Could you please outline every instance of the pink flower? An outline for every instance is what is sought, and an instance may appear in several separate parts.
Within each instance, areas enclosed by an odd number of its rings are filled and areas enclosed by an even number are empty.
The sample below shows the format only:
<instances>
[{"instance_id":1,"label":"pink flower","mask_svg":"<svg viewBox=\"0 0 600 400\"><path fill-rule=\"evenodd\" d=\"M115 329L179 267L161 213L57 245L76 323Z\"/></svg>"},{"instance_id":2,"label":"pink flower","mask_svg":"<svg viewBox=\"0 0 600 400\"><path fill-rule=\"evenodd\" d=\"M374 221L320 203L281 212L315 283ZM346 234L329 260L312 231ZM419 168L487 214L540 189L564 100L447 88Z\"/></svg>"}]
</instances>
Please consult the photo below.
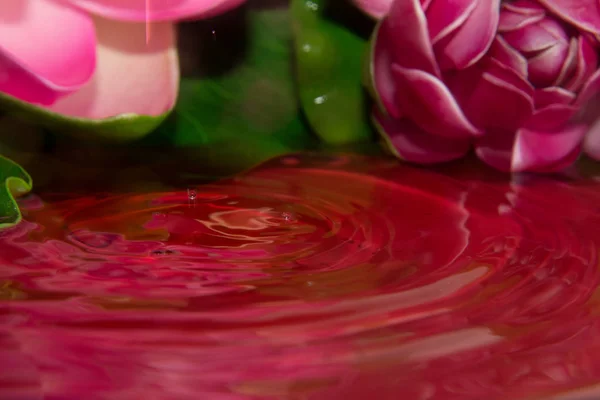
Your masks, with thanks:
<instances>
[{"instance_id":1,"label":"pink flower","mask_svg":"<svg viewBox=\"0 0 600 400\"><path fill-rule=\"evenodd\" d=\"M379 19L385 16L385 15L390 9L391 5L394 0L354 0L355 5L372 17Z\"/></svg>"},{"instance_id":2,"label":"pink flower","mask_svg":"<svg viewBox=\"0 0 600 400\"><path fill-rule=\"evenodd\" d=\"M180 19L209 17L228 10L240 4L244 0L1 0L0 15L0 91L10 98L19 100L68 117L96 120L131 114L159 116L169 111L173 106L177 96L179 74L173 22Z\"/></svg>"},{"instance_id":3,"label":"pink flower","mask_svg":"<svg viewBox=\"0 0 600 400\"><path fill-rule=\"evenodd\" d=\"M577 1L567 0L539 0L545 7L553 12L564 20L574 25L579 29L594 34L597 41L600 36L600 3L596 0L581 0ZM594 122L588 132L584 141L584 151L591 157L600 161L600 121L599 116L600 98L597 93L600 88L600 79L597 78L588 85L587 95L579 102L584 104L584 100L591 100L584 105L583 118L585 122Z\"/></svg>"},{"instance_id":4,"label":"pink flower","mask_svg":"<svg viewBox=\"0 0 600 400\"><path fill-rule=\"evenodd\" d=\"M453 2L440 0L395 0L375 33L371 59L372 86L381 106L374 113L374 120L391 148L400 158L419 163L443 162L461 157L474 146L477 155L486 163L498 169L508 171L550 171L564 168L577 159L588 125L573 121L581 106L599 86L597 43L587 25L576 23L555 4L569 1L557 1L547 8L532 0L519 0L500 4L500 0L462 0ZM589 13L597 13L596 1L587 5Z\"/></svg>"}]
</instances>

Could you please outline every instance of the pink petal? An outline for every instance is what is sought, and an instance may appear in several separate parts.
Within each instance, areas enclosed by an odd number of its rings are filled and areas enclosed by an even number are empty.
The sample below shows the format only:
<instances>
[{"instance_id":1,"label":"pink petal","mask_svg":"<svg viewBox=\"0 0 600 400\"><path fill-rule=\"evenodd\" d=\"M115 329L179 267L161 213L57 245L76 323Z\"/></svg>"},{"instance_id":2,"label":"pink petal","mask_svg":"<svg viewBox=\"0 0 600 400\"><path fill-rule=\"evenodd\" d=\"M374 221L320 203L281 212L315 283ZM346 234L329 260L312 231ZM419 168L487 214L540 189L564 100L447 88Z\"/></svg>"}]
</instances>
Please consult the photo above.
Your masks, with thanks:
<instances>
[{"instance_id":1,"label":"pink petal","mask_svg":"<svg viewBox=\"0 0 600 400\"><path fill-rule=\"evenodd\" d=\"M388 113L395 118L399 118L401 113L399 107L396 102L396 86L391 69L392 65L392 58L390 46L389 34L385 24L379 24L373 35L371 54L371 78L373 87L375 90L375 95L381 104Z\"/></svg>"},{"instance_id":2,"label":"pink petal","mask_svg":"<svg viewBox=\"0 0 600 400\"><path fill-rule=\"evenodd\" d=\"M600 119L600 70L597 70L584 85L575 101L575 106L579 107L579 112L575 120L588 125L596 124ZM593 128L598 130L598 127Z\"/></svg>"},{"instance_id":3,"label":"pink petal","mask_svg":"<svg viewBox=\"0 0 600 400\"><path fill-rule=\"evenodd\" d=\"M578 49L576 61L576 67L572 79L564 86L568 89L574 92L578 91L583 85L593 74L598 69L598 54L588 38L582 35L578 40Z\"/></svg>"},{"instance_id":4,"label":"pink petal","mask_svg":"<svg viewBox=\"0 0 600 400\"><path fill-rule=\"evenodd\" d=\"M600 162L600 120L598 120L589 129L584 140L583 148L585 153L590 157Z\"/></svg>"},{"instance_id":5,"label":"pink petal","mask_svg":"<svg viewBox=\"0 0 600 400\"><path fill-rule=\"evenodd\" d=\"M594 73L584 85L582 88L576 101L576 105L582 107L586 105L586 103L592 100L597 97L600 91L600 70L594 71Z\"/></svg>"},{"instance_id":6,"label":"pink petal","mask_svg":"<svg viewBox=\"0 0 600 400\"><path fill-rule=\"evenodd\" d=\"M545 14L544 8L539 4L534 1L530 0L516 0L511 2L503 4L503 8L510 11L524 15L538 15L541 13Z\"/></svg>"},{"instance_id":7,"label":"pink petal","mask_svg":"<svg viewBox=\"0 0 600 400\"><path fill-rule=\"evenodd\" d=\"M245 0L57 0L67 3L72 6L78 7L86 11L103 17L125 21L145 22L148 21L169 21L193 18L208 18L228 11L242 4Z\"/></svg>"},{"instance_id":8,"label":"pink petal","mask_svg":"<svg viewBox=\"0 0 600 400\"><path fill-rule=\"evenodd\" d=\"M468 67L480 60L487 51L491 45L497 30L499 19L500 0L477 0L477 4L475 8L464 23L446 40L436 45L436 53L440 60L440 64L446 67L452 66L457 69L463 69Z\"/></svg>"},{"instance_id":9,"label":"pink petal","mask_svg":"<svg viewBox=\"0 0 600 400\"><path fill-rule=\"evenodd\" d=\"M569 51L569 47L566 43L561 41L549 48L540 52L535 56L529 59L528 68L528 74L530 82L537 87L544 87L552 84L560 73Z\"/></svg>"},{"instance_id":10,"label":"pink petal","mask_svg":"<svg viewBox=\"0 0 600 400\"><path fill-rule=\"evenodd\" d=\"M494 133L484 135L481 139L476 142L475 148L475 152L479 159L492 167L501 171L509 172L511 168L512 151L514 143L515 133L511 132L496 132Z\"/></svg>"},{"instance_id":11,"label":"pink petal","mask_svg":"<svg viewBox=\"0 0 600 400\"><path fill-rule=\"evenodd\" d=\"M521 129L516 136L511 167L512 171L527 171L544 172L559 171L574 163L579 155L582 142L587 129L584 125L573 125L561 131L550 133L542 131L538 131L525 129Z\"/></svg>"},{"instance_id":12,"label":"pink petal","mask_svg":"<svg viewBox=\"0 0 600 400\"><path fill-rule=\"evenodd\" d=\"M550 88L537 89L534 94L534 100L535 108L539 109L547 106L553 104L563 104L567 105L572 103L576 97L574 93L563 88L557 87L548 87Z\"/></svg>"},{"instance_id":13,"label":"pink petal","mask_svg":"<svg viewBox=\"0 0 600 400\"><path fill-rule=\"evenodd\" d=\"M494 41L490 49L489 54L493 58L514 71L519 75L525 78L528 78L528 64L526 59L517 51L508 44L501 36L497 36Z\"/></svg>"},{"instance_id":14,"label":"pink petal","mask_svg":"<svg viewBox=\"0 0 600 400\"><path fill-rule=\"evenodd\" d=\"M478 81L474 91L463 107L471 121L484 130L514 132L519 126L533 114L533 99L534 89L524 78L518 75L512 70L492 59L487 62L485 71Z\"/></svg>"},{"instance_id":15,"label":"pink petal","mask_svg":"<svg viewBox=\"0 0 600 400\"><path fill-rule=\"evenodd\" d=\"M95 64L95 36L93 23L89 17L69 8L57 4L50 0L1 0L0 19L0 91L28 102L46 105L52 104L59 97L76 90L88 81L94 72Z\"/></svg>"},{"instance_id":16,"label":"pink petal","mask_svg":"<svg viewBox=\"0 0 600 400\"><path fill-rule=\"evenodd\" d=\"M126 23L98 18L94 18L98 39L98 64L93 79L80 90L49 107L51 111L77 118L103 119L125 114L135 114L155 116L163 114L172 108L177 95L179 79L178 61L176 52L174 26L170 23L153 23L152 28L152 36L150 42L146 43L146 24Z\"/></svg>"},{"instance_id":17,"label":"pink petal","mask_svg":"<svg viewBox=\"0 0 600 400\"><path fill-rule=\"evenodd\" d=\"M478 63L464 70L448 70L444 75L444 84L450 91L460 106L463 111L468 104L468 101L474 92L484 72L483 63Z\"/></svg>"},{"instance_id":18,"label":"pink petal","mask_svg":"<svg viewBox=\"0 0 600 400\"><path fill-rule=\"evenodd\" d=\"M512 3L504 3L500 14L498 30L500 32L505 32L517 30L531 24L535 24L545 18L545 13L543 9L540 9L536 12L526 13L519 12L510 5Z\"/></svg>"},{"instance_id":19,"label":"pink petal","mask_svg":"<svg viewBox=\"0 0 600 400\"><path fill-rule=\"evenodd\" d=\"M470 140L466 139L451 139L428 134L419 128L407 119L397 120L389 118L375 111L373 115L374 121L384 139L398 157L407 161L423 164L430 164L451 161L462 157L471 149Z\"/></svg>"},{"instance_id":20,"label":"pink petal","mask_svg":"<svg viewBox=\"0 0 600 400\"><path fill-rule=\"evenodd\" d=\"M459 0L452 2L441 0L433 0L426 13L429 35L433 44L454 31L461 25L462 25L472 12L477 4L477 0Z\"/></svg>"},{"instance_id":21,"label":"pink petal","mask_svg":"<svg viewBox=\"0 0 600 400\"><path fill-rule=\"evenodd\" d=\"M466 117L452 94L444 84L434 76L423 71L412 69L407 69L395 64L391 67L398 85L398 93L397 100L405 116L409 118L422 129L434 135L443 136L451 138L470 138L480 133Z\"/></svg>"},{"instance_id":22,"label":"pink petal","mask_svg":"<svg viewBox=\"0 0 600 400\"><path fill-rule=\"evenodd\" d=\"M576 68L577 61L578 47L578 42L576 38L571 38L569 45L569 49L567 55L560 72L551 86L559 86L563 85L568 78L571 77Z\"/></svg>"},{"instance_id":23,"label":"pink petal","mask_svg":"<svg viewBox=\"0 0 600 400\"><path fill-rule=\"evenodd\" d=\"M600 33L600 5L597 0L537 0L542 4L561 18L583 30L584 30L594 33Z\"/></svg>"},{"instance_id":24,"label":"pink petal","mask_svg":"<svg viewBox=\"0 0 600 400\"><path fill-rule=\"evenodd\" d=\"M389 34L389 39L393 46L394 62L405 68L422 70L432 75L439 77L440 73L439 67L435 58L431 42L430 43L426 18L419 0L404 0L400 1L394 1L387 17L384 22L387 26Z\"/></svg>"},{"instance_id":25,"label":"pink petal","mask_svg":"<svg viewBox=\"0 0 600 400\"><path fill-rule=\"evenodd\" d=\"M568 42L568 38L561 28L562 35L557 35L553 25L558 25L558 22L546 19L543 23L530 24L521 29L504 33L503 37L509 45L521 52L528 53L536 53L547 49L555 45L559 42Z\"/></svg>"},{"instance_id":26,"label":"pink petal","mask_svg":"<svg viewBox=\"0 0 600 400\"><path fill-rule=\"evenodd\" d=\"M596 48L600 47L600 34L594 34L586 32L582 32L583 35L587 37L587 38L594 47Z\"/></svg>"},{"instance_id":27,"label":"pink petal","mask_svg":"<svg viewBox=\"0 0 600 400\"><path fill-rule=\"evenodd\" d=\"M539 25L551 34L560 40L567 41L569 40L569 35L567 34L568 26L567 28L560 22L551 17L549 17L539 22Z\"/></svg>"},{"instance_id":28,"label":"pink petal","mask_svg":"<svg viewBox=\"0 0 600 400\"><path fill-rule=\"evenodd\" d=\"M562 130L567 123L574 117L578 110L578 108L574 106L562 104L552 104L537 110L533 114L523 125L524 128L534 131L553 132Z\"/></svg>"},{"instance_id":29,"label":"pink petal","mask_svg":"<svg viewBox=\"0 0 600 400\"><path fill-rule=\"evenodd\" d=\"M393 0L353 0L354 4L364 12L372 17L376 19L381 19L386 15L390 8Z\"/></svg>"}]
</instances>

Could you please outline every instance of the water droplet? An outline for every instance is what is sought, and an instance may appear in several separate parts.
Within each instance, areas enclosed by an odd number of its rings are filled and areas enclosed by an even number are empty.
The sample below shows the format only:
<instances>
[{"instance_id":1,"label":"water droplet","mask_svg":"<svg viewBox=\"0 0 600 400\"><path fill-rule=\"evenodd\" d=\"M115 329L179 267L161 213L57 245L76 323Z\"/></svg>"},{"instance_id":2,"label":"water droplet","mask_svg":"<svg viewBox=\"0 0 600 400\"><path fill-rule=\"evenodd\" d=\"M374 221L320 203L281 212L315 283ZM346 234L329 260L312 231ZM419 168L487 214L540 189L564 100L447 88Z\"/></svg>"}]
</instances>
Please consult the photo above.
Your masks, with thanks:
<instances>
[{"instance_id":1,"label":"water droplet","mask_svg":"<svg viewBox=\"0 0 600 400\"><path fill-rule=\"evenodd\" d=\"M195 200L197 197L197 190L195 189L190 189L192 188L188 189L188 196L189 200Z\"/></svg>"},{"instance_id":2,"label":"water droplet","mask_svg":"<svg viewBox=\"0 0 600 400\"><path fill-rule=\"evenodd\" d=\"M319 4L312 1L309 1L305 3L305 6L309 9L313 11L318 11L319 9Z\"/></svg>"},{"instance_id":3,"label":"water droplet","mask_svg":"<svg viewBox=\"0 0 600 400\"><path fill-rule=\"evenodd\" d=\"M281 215L282 219L287 222L292 222L296 221L296 216L291 212L283 212Z\"/></svg>"},{"instance_id":4,"label":"water droplet","mask_svg":"<svg viewBox=\"0 0 600 400\"><path fill-rule=\"evenodd\" d=\"M314 99L314 103L318 105L324 104L327 100L327 96L325 95L321 96L319 96Z\"/></svg>"}]
</instances>

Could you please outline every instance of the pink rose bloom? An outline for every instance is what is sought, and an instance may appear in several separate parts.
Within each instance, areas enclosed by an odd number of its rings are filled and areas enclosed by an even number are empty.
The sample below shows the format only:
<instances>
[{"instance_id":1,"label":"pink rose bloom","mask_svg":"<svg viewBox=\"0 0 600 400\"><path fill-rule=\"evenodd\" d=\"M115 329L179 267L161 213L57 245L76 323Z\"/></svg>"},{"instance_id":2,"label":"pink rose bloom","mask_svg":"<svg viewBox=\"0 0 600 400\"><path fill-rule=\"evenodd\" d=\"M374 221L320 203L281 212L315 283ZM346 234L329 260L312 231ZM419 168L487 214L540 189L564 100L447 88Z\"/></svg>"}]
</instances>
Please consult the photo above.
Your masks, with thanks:
<instances>
[{"instance_id":1,"label":"pink rose bloom","mask_svg":"<svg viewBox=\"0 0 600 400\"><path fill-rule=\"evenodd\" d=\"M69 117L97 120L127 114L159 116L173 108L177 95L179 74L175 32L173 22L181 19L204 18L216 15L239 5L244 0L1 0L0 15L0 91L5 95Z\"/></svg>"},{"instance_id":2,"label":"pink rose bloom","mask_svg":"<svg viewBox=\"0 0 600 400\"><path fill-rule=\"evenodd\" d=\"M375 122L389 146L399 157L416 163L431 163L447 161L463 156L474 146L478 158L498 169L508 171L551 171L561 169L576 161L589 124L574 121L582 105L597 90L599 78L596 34L600 26L597 0L581 1L577 7L568 5L573 1L548 1L518 0L501 4L500 0L396 0L391 2L374 36L371 58L372 85L380 106L374 113ZM385 1L378 1L376 7L366 0L354 0L360 5L371 4L366 11L376 17Z\"/></svg>"}]
</instances>

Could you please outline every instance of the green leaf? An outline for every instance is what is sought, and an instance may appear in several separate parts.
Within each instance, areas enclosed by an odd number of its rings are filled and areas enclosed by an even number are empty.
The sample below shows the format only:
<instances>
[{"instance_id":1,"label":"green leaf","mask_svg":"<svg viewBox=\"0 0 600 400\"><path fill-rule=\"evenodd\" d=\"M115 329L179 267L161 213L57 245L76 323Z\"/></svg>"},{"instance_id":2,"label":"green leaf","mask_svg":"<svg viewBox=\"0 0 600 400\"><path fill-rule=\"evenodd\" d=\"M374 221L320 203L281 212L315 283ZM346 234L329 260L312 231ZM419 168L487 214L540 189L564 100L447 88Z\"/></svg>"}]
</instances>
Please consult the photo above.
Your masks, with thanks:
<instances>
[{"instance_id":1,"label":"green leaf","mask_svg":"<svg viewBox=\"0 0 600 400\"><path fill-rule=\"evenodd\" d=\"M81 118L69 117L49 111L5 94L0 93L0 109L7 113L24 121L33 122L59 132L90 139L97 139L121 142L126 142L136 140L144 136L157 127L167 117L169 113L158 116L151 116L132 114L125 114L101 120L96 120Z\"/></svg>"},{"instance_id":2,"label":"green leaf","mask_svg":"<svg viewBox=\"0 0 600 400\"><path fill-rule=\"evenodd\" d=\"M367 97L362 86L363 68L363 61L367 48L367 40L349 29L345 25L334 20L328 14L333 5L339 5L340 1L326 0L292 0L291 10L293 19L296 59L297 80L301 102L305 113L313 129L325 142L333 144L345 144L369 140L373 133L366 108ZM347 12L344 10L334 10L332 14Z\"/></svg>"},{"instance_id":3,"label":"green leaf","mask_svg":"<svg viewBox=\"0 0 600 400\"><path fill-rule=\"evenodd\" d=\"M194 153L206 155L196 161L200 164L216 165L231 164L231 169L239 169L281 154L314 147L317 142L302 118L296 95L292 70L291 30L288 9L240 9L243 24L235 24L237 28L214 20L195 23L195 29L214 33L200 37L204 47L214 46L214 53L205 54L201 70L214 70L220 52L233 52L232 47L223 37L232 29L240 29L239 25L245 25L245 32L233 32L239 36L232 39L238 42L245 40L246 44L240 61L231 68L217 67L219 74L204 74L198 77L189 76L182 79L177 107L169 119L152 134L142 141L141 145L194 148Z\"/></svg>"},{"instance_id":4,"label":"green leaf","mask_svg":"<svg viewBox=\"0 0 600 400\"><path fill-rule=\"evenodd\" d=\"M0 229L7 228L19 223L22 218L18 205L15 198L31 191L32 185L32 180L28 173L20 166L9 159L0 155Z\"/></svg>"}]
</instances>

